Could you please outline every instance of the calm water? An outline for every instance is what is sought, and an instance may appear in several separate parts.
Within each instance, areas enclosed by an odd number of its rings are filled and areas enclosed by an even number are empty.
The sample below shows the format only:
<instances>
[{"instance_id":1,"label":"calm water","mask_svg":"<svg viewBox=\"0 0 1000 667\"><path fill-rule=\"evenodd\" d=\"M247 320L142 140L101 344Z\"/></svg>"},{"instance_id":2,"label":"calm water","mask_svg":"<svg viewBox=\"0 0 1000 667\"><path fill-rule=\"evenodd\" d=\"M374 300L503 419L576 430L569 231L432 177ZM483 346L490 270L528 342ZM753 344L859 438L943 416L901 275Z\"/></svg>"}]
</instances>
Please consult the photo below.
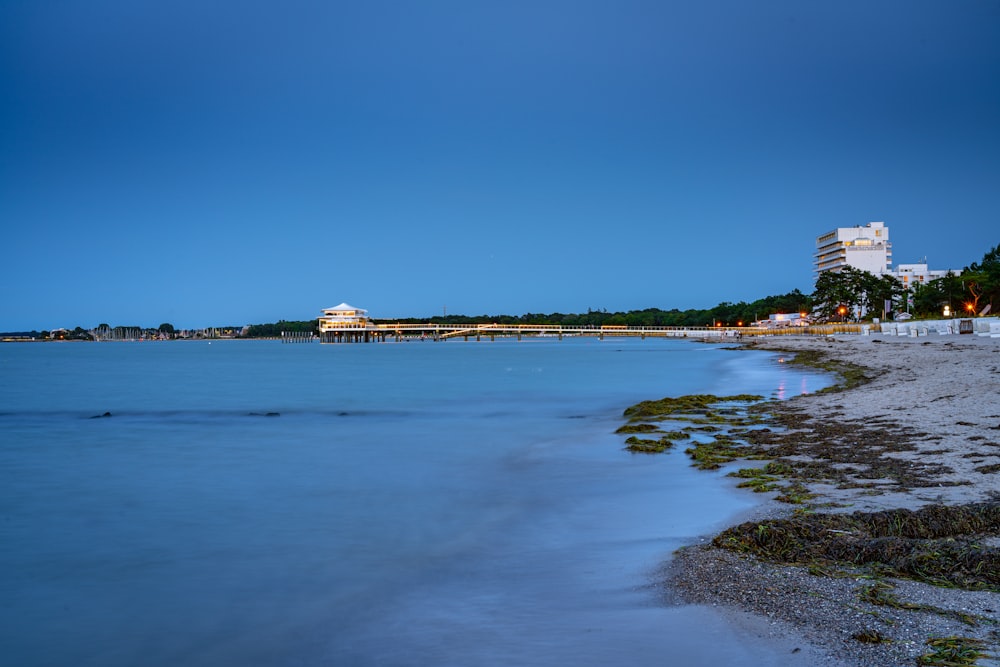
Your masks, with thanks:
<instances>
[{"instance_id":1,"label":"calm water","mask_svg":"<svg viewBox=\"0 0 1000 667\"><path fill-rule=\"evenodd\" d=\"M776 362L776 355L676 341L534 339L517 342L422 342L327 346L235 341L206 342L0 345L0 653L8 664L97 666L360 665L549 665L790 664L787 652L750 643L708 608L666 606L647 583L671 551L725 525L757 500L717 474L692 470L682 450L654 457L622 451L621 411L638 400L690 393L754 393L784 397L821 388L828 381Z\"/></svg>"}]
</instances>

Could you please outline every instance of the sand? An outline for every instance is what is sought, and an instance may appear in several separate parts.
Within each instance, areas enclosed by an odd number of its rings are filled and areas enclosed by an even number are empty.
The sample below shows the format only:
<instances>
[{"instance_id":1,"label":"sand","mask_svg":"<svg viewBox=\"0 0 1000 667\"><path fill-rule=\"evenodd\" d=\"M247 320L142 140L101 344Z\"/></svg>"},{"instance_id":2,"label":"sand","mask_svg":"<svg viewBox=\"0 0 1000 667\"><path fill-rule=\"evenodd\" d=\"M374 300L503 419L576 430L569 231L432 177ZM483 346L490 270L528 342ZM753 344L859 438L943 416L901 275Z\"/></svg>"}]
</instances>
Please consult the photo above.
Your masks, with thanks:
<instances>
[{"instance_id":1,"label":"sand","mask_svg":"<svg viewBox=\"0 0 1000 667\"><path fill-rule=\"evenodd\" d=\"M753 340L746 347L790 352L819 349L831 359L863 367L871 380L848 390L797 397L782 404L786 417L799 415L803 429L831 427L822 437L840 446L823 450L824 462L844 471L843 483L809 483L810 506L828 512L873 511L941 504L953 505L1000 500L1000 339L967 335L914 337L856 336L825 337L783 336ZM1000 665L1000 594L943 588L906 580L887 580L896 599L934 609L916 610L869 604L858 597L873 580L859 576L833 578L814 576L801 567L775 565L713 547L707 535L702 544L678 551L667 565L663 590L674 602L709 605L732 610L735 616L751 613L767 623L769 637L798 637L805 648L822 656L829 665L915 665L918 656L929 653L928 638L955 635L980 639L995 658L983 658L977 665ZM750 520L790 516L797 506L768 501ZM866 643L854 638L861 633L876 633L885 643ZM949 611L980 616L975 626L964 623ZM871 475L872 461L886 465L886 476ZM804 462L821 455L806 447L798 455ZM1000 547L1000 538L989 538L985 543Z\"/></svg>"}]
</instances>

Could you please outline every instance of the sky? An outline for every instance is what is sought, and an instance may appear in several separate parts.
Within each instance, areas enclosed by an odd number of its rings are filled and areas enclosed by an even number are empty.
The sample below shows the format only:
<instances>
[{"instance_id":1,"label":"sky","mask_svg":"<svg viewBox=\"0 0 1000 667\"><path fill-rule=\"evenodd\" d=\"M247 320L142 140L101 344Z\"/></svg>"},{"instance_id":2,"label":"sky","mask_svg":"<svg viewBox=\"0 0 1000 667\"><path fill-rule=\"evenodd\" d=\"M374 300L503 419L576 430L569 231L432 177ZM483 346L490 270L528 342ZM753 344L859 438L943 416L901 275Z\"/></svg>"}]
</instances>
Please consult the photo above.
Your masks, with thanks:
<instances>
[{"instance_id":1,"label":"sky","mask_svg":"<svg viewBox=\"0 0 1000 667\"><path fill-rule=\"evenodd\" d=\"M963 268L1000 242L1000 0L897 1L593 0L259 1L5 0L0 15L0 332L98 325L202 327L310 319L345 301L377 318L699 308L812 288L815 238L835 228L885 221L897 264L927 260L931 269Z\"/></svg>"}]
</instances>

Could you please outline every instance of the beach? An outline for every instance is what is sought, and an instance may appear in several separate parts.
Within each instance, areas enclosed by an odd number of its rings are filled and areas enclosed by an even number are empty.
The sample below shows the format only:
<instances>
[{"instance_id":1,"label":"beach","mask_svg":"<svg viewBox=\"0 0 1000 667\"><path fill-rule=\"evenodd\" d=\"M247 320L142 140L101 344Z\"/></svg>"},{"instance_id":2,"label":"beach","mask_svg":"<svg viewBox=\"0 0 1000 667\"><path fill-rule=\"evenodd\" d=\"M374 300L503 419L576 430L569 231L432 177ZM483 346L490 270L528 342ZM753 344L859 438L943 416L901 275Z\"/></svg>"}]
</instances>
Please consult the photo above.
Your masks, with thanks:
<instances>
[{"instance_id":1,"label":"beach","mask_svg":"<svg viewBox=\"0 0 1000 667\"><path fill-rule=\"evenodd\" d=\"M744 347L789 353L788 362L798 355L845 370L845 389L796 397L769 408L770 419L781 428L767 429L756 439L802 470L819 471L798 481L809 499L800 505L768 501L744 520L761 523L811 513L847 513L959 506L1000 501L1000 338L955 335L914 338L849 335L828 337L784 336L755 339ZM815 568L773 563L714 545L709 535L700 544L679 550L667 565L663 583L665 594L680 602L729 609L737 623L748 616L756 622L764 621L761 639L795 636L834 665L912 665L931 650L926 641L933 637L959 636L979 641L984 653L1000 657L1000 595L987 591L971 591L841 569L833 576L817 576ZM981 547L997 549L1000 538L995 534L977 537Z\"/></svg>"}]
</instances>

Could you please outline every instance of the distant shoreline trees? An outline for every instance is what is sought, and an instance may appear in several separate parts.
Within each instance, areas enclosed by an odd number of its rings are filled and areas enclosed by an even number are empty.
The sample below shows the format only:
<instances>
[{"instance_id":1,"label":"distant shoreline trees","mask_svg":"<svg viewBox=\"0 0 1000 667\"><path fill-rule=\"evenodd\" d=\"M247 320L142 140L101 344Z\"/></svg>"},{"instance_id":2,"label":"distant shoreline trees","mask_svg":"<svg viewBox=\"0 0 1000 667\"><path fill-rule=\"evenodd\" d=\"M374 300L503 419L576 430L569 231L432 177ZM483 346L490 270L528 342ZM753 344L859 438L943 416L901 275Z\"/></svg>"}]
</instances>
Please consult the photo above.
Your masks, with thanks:
<instances>
[{"instance_id":1,"label":"distant shoreline trees","mask_svg":"<svg viewBox=\"0 0 1000 667\"><path fill-rule=\"evenodd\" d=\"M623 312L612 312L590 309L585 313L527 313L519 316L505 315L481 315L477 316L445 315L420 318L372 319L378 323L419 324L423 323L456 325L492 322L499 324L545 324L569 326L648 326L747 326L759 318L764 318L773 313L789 313L808 312L811 308L811 298L796 289L786 294L766 297L752 302L723 302L711 309L665 310L653 308Z\"/></svg>"},{"instance_id":2,"label":"distant shoreline trees","mask_svg":"<svg viewBox=\"0 0 1000 667\"><path fill-rule=\"evenodd\" d=\"M310 332L318 334L318 319L302 321L290 321L280 320L274 323L258 324L250 325L242 337L251 338L273 338L280 337L284 331L306 333Z\"/></svg>"},{"instance_id":3,"label":"distant shoreline trees","mask_svg":"<svg viewBox=\"0 0 1000 667\"><path fill-rule=\"evenodd\" d=\"M807 295L796 289L785 294L770 296L750 302L723 302L710 309L664 310L656 308L618 312L590 309L585 313L526 313L522 315L445 315L420 318L372 318L375 323L440 324L458 325L491 322L502 324L546 324L570 326L745 326L776 313L811 313L825 319L837 319L841 306L863 318L881 315L886 301L897 311L908 310L913 317L939 317L947 304L956 317L980 313L988 304L994 315L1000 307L1000 248L999 244L985 253L981 261L972 263L958 275L952 274L907 288L892 276L879 276L848 267L838 273L825 272L818 277L813 294ZM297 321L280 320L276 322L237 327L231 326L179 331L171 323L161 323L158 328L110 326L104 323L89 331L82 328L0 333L4 337L16 339L48 339L65 340L183 338L278 338L283 332L318 333L318 319Z\"/></svg>"}]
</instances>

